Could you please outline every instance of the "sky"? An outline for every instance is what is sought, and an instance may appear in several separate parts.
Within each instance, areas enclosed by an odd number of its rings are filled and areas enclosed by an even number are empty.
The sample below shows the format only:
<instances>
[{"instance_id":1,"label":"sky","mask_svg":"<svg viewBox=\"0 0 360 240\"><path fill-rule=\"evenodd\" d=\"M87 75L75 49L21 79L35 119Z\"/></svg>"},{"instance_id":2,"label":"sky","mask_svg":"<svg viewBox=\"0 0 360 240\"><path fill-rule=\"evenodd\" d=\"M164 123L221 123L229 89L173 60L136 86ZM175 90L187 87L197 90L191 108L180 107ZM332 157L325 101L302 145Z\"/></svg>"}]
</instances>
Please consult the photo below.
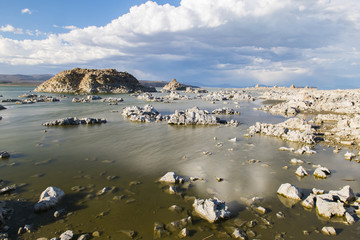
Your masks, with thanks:
<instances>
[{"instance_id":1,"label":"sky","mask_svg":"<svg viewBox=\"0 0 360 240\"><path fill-rule=\"evenodd\" d=\"M55 74L61 71L77 67L84 68L113 68L131 73L139 80L154 80L169 81L174 78L183 83L206 86L243 87L257 84L287 86L313 86L323 89L346 88L360 88L360 0L354 0L175 0L144 1L140 0L78 0L74 1L64 0L0 0L0 74Z\"/></svg>"}]
</instances>

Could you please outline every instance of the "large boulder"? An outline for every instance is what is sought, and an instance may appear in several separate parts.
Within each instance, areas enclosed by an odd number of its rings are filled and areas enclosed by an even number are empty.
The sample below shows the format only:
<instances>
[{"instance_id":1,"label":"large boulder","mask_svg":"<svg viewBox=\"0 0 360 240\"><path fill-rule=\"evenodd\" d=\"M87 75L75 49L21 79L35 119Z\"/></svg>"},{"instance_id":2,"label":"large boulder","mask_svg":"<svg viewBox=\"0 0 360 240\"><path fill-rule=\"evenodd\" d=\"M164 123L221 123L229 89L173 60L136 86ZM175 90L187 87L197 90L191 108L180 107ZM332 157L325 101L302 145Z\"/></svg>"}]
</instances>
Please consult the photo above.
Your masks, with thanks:
<instances>
[{"instance_id":1,"label":"large boulder","mask_svg":"<svg viewBox=\"0 0 360 240\"><path fill-rule=\"evenodd\" d=\"M184 111L175 111L175 113L170 115L169 117L168 124L179 125L216 125L220 124L220 119L213 116L206 110L201 110L197 107L193 107L195 108L187 109Z\"/></svg>"},{"instance_id":2,"label":"large boulder","mask_svg":"<svg viewBox=\"0 0 360 240\"><path fill-rule=\"evenodd\" d=\"M328 194L323 194L321 195L317 195L316 198L316 208L319 215L327 218L331 218L333 216L343 217L345 215L346 211L345 206L344 208L344 203L340 201L336 201L333 196L334 195Z\"/></svg>"},{"instance_id":3,"label":"large boulder","mask_svg":"<svg viewBox=\"0 0 360 240\"><path fill-rule=\"evenodd\" d=\"M119 72L114 69L87 69L73 68L75 69L62 71L40 85L33 91L38 92L52 92L73 93L77 92L88 93L128 93L138 91L143 91L156 92L155 88L142 86L135 77L126 72Z\"/></svg>"},{"instance_id":4,"label":"large boulder","mask_svg":"<svg viewBox=\"0 0 360 240\"><path fill-rule=\"evenodd\" d=\"M208 221L211 223L218 221L218 220L230 217L230 212L225 204L225 202L215 198L213 199L205 199L207 200L201 199L195 199L193 206L195 211L199 216Z\"/></svg>"},{"instance_id":5,"label":"large boulder","mask_svg":"<svg viewBox=\"0 0 360 240\"><path fill-rule=\"evenodd\" d=\"M38 203L36 203L35 207L35 211L37 212L41 211L45 211L55 206L64 195L64 193L61 189L54 187L51 186L47 188L41 193Z\"/></svg>"}]
</instances>

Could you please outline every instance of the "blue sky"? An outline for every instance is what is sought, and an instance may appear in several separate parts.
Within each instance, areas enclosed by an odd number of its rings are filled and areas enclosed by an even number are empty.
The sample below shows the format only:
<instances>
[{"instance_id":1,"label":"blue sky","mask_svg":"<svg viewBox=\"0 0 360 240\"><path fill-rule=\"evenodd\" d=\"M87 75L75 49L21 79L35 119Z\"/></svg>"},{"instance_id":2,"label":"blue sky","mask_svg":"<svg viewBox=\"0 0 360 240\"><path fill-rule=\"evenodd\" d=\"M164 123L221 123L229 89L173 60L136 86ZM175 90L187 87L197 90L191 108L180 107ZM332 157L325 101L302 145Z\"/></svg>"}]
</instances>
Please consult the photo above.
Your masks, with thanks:
<instances>
[{"instance_id":1,"label":"blue sky","mask_svg":"<svg viewBox=\"0 0 360 240\"><path fill-rule=\"evenodd\" d=\"M120 71L128 71L139 79L168 81L175 77L181 82L209 86L251 86L256 84L279 85L316 86L320 88L360 88L360 1L356 0L251 0L169 0L153 1L131 0L120 1L116 0L99 1L87 0L46 0L0 0L0 74L29 74L54 73L75 67L92 68L115 68Z\"/></svg>"}]
</instances>

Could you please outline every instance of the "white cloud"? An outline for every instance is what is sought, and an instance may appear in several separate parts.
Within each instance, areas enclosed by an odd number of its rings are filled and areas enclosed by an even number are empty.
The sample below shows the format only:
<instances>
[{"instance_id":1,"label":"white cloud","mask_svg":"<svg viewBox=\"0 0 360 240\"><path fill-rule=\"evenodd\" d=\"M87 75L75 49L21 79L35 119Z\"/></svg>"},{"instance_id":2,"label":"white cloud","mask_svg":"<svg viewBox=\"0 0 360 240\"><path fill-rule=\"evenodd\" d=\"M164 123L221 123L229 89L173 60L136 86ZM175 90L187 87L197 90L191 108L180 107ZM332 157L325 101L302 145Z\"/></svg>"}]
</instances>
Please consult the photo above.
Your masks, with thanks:
<instances>
[{"instance_id":1,"label":"white cloud","mask_svg":"<svg viewBox=\"0 0 360 240\"><path fill-rule=\"evenodd\" d=\"M32 14L32 11L30 9L26 8L24 9L22 9L21 12L23 14Z\"/></svg>"},{"instance_id":2,"label":"white cloud","mask_svg":"<svg viewBox=\"0 0 360 240\"><path fill-rule=\"evenodd\" d=\"M181 76L191 78L200 76L204 79L208 76L221 76L213 73L217 71L224 72L229 80L237 81L241 77L247 81L274 82L284 82L303 77L308 78L331 70L335 77L337 72L350 71L348 75L355 75L356 67L360 62L360 41L360 23L360 2L356 0L343 1L339 0L326 1L322 0L257 0L249 1L227 0L218 1L198 0L182 0L177 8L168 4L160 5L151 1L131 8L128 13L101 27L90 26L82 29L72 25L60 27L70 30L68 33L48 35L44 40L16 40L0 37L0 64L27 65L82 65L100 66L107 65L124 67L138 71L140 76L156 76L167 78L176 73ZM8 25L0 27L0 31L23 33L24 31ZM41 34L26 31L27 34Z\"/></svg>"},{"instance_id":3,"label":"white cloud","mask_svg":"<svg viewBox=\"0 0 360 240\"><path fill-rule=\"evenodd\" d=\"M7 24L8 25L2 26L0 27L0 31L3 32L8 32L16 34L24 34L23 29L19 28L16 28L11 25Z\"/></svg>"}]
</instances>

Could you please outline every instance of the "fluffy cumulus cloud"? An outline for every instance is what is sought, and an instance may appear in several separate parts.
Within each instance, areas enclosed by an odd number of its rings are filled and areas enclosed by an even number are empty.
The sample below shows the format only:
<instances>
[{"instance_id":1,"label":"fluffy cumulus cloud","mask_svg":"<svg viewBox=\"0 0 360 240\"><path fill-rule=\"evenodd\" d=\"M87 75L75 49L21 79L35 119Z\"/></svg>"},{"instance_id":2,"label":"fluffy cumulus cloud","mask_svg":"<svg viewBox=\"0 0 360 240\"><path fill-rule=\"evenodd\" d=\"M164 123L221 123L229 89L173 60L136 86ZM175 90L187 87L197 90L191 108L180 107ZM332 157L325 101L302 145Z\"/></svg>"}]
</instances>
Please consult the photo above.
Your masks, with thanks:
<instances>
[{"instance_id":1,"label":"fluffy cumulus cloud","mask_svg":"<svg viewBox=\"0 0 360 240\"><path fill-rule=\"evenodd\" d=\"M6 25L0 26L0 32L8 32L16 34L24 34L24 33L23 29L19 28L15 28L14 26L8 24Z\"/></svg>"},{"instance_id":2,"label":"fluffy cumulus cloud","mask_svg":"<svg viewBox=\"0 0 360 240\"><path fill-rule=\"evenodd\" d=\"M24 9L22 9L21 12L23 14L32 14L32 11L30 9L26 8Z\"/></svg>"},{"instance_id":3,"label":"fluffy cumulus cloud","mask_svg":"<svg viewBox=\"0 0 360 240\"><path fill-rule=\"evenodd\" d=\"M14 40L0 36L0 64L16 65L59 66L115 67L121 70L138 73L140 77L147 77L164 80L174 77L184 81L213 85L221 83L229 85L278 84L288 85L292 83L300 85L312 85L315 79L319 84L327 83L329 87L336 87L338 79L353 80L360 77L359 65L360 61L360 2L356 0L302 0L255 0L251 1L233 0L212 1L204 0L182 0L178 7L167 4L161 5L151 1L131 8L128 13L101 27L90 26L82 29L71 26L65 27L70 31L62 34L51 34L41 40Z\"/></svg>"}]
</instances>

